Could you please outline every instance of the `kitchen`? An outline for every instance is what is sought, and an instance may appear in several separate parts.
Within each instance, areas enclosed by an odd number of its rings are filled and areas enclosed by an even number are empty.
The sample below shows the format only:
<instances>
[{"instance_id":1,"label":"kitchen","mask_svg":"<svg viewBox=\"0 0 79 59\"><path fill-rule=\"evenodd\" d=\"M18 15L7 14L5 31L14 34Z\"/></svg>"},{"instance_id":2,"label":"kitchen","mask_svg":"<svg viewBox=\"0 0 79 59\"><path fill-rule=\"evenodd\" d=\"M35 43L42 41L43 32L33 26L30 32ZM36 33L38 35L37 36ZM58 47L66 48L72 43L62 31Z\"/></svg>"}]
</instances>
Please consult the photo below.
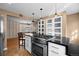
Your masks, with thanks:
<instances>
[{"instance_id":1,"label":"kitchen","mask_svg":"<svg viewBox=\"0 0 79 59\"><path fill-rule=\"evenodd\" d=\"M79 55L79 47L78 49L79 45L78 36L79 29L78 25L79 23L78 18L79 20L79 8L77 7L79 4L77 3L28 3L30 4L26 3L18 3L20 4L16 3L14 4L2 3L4 4L0 4L0 24L1 24L1 20L3 20L3 28L2 25L0 27L0 31L5 34L4 35L3 39L4 37L3 43L1 42L2 40L0 41L2 46L0 46L1 47L0 52L1 50L0 54L7 56L11 55L12 56L18 56L16 55L22 56L20 55L19 54L19 50L24 49L24 52L22 52L22 54L25 52L27 51L27 53L23 56L28 56L26 55L28 52L29 56L68 56ZM21 34L25 37L21 38L23 39L21 42L17 39L20 39L18 33L23 33ZM12 43L15 39L15 43L16 44ZM23 43L23 45L20 45L20 43ZM11 52L12 49L15 52ZM12 48L12 45L15 45L15 47L13 46ZM7 48L10 47L11 47L11 49ZM7 42L10 41L9 43ZM28 16L25 16L26 15ZM1 31L2 30L4 31Z\"/></svg>"}]
</instances>

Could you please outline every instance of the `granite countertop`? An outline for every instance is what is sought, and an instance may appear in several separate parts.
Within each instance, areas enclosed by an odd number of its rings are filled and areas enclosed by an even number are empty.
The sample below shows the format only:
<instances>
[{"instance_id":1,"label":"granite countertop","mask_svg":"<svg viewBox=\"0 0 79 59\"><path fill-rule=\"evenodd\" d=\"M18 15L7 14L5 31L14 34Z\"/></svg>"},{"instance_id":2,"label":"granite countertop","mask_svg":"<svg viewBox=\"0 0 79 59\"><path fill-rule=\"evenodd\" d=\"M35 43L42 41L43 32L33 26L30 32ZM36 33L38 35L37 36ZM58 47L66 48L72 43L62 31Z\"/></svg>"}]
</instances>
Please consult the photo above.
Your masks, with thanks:
<instances>
[{"instance_id":1,"label":"granite countertop","mask_svg":"<svg viewBox=\"0 0 79 59\"><path fill-rule=\"evenodd\" d=\"M33 37L33 34L31 33L24 33L24 36L28 36Z\"/></svg>"}]
</instances>

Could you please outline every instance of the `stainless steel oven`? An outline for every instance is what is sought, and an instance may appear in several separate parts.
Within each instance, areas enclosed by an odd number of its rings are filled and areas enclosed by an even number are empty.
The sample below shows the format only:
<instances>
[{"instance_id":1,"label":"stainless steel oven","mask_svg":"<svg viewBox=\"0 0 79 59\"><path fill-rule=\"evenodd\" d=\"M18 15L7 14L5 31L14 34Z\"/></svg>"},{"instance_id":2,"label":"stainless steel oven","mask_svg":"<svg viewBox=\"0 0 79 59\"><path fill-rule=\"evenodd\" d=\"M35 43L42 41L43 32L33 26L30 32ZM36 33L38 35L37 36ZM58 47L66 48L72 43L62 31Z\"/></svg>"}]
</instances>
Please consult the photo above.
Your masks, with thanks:
<instances>
[{"instance_id":1,"label":"stainless steel oven","mask_svg":"<svg viewBox=\"0 0 79 59\"><path fill-rule=\"evenodd\" d=\"M34 42L32 42L32 55L37 56L47 56L47 45L41 44Z\"/></svg>"}]
</instances>

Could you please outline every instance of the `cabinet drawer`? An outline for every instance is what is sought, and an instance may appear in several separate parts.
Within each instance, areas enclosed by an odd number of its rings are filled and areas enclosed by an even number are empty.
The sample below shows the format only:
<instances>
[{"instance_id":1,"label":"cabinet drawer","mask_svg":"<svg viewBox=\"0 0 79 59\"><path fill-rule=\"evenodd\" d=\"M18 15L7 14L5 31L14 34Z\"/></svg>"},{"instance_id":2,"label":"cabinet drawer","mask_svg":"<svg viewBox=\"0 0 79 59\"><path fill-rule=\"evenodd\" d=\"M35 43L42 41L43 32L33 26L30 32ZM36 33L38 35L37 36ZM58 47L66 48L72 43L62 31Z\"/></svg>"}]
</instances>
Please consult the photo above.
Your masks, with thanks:
<instances>
[{"instance_id":1,"label":"cabinet drawer","mask_svg":"<svg viewBox=\"0 0 79 59\"><path fill-rule=\"evenodd\" d=\"M57 44L53 43L49 42L51 43L48 43L48 47L54 48L57 49L61 49L59 47L61 46L62 47L64 46Z\"/></svg>"},{"instance_id":2,"label":"cabinet drawer","mask_svg":"<svg viewBox=\"0 0 79 59\"><path fill-rule=\"evenodd\" d=\"M59 53L52 50L51 49L48 53L48 55L52 56L56 56L60 54Z\"/></svg>"},{"instance_id":3,"label":"cabinet drawer","mask_svg":"<svg viewBox=\"0 0 79 59\"><path fill-rule=\"evenodd\" d=\"M65 46L59 44L48 42L48 55L53 55L51 56L57 55L55 56L60 55L66 55L66 50Z\"/></svg>"}]
</instances>

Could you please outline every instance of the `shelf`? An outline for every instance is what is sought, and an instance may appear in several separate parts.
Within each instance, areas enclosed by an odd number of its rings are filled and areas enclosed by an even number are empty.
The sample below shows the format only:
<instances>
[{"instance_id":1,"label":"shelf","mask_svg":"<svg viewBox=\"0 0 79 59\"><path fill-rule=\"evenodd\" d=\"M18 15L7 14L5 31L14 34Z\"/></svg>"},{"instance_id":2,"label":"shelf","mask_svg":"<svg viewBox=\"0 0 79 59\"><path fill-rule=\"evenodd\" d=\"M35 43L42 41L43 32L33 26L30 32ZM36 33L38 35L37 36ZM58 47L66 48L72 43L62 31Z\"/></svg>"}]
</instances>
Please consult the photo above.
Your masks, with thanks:
<instances>
[{"instance_id":1,"label":"shelf","mask_svg":"<svg viewBox=\"0 0 79 59\"><path fill-rule=\"evenodd\" d=\"M53 22L56 23L61 23L61 21L59 22Z\"/></svg>"},{"instance_id":2,"label":"shelf","mask_svg":"<svg viewBox=\"0 0 79 59\"><path fill-rule=\"evenodd\" d=\"M63 27L55 27L54 30L57 29L61 29Z\"/></svg>"},{"instance_id":3,"label":"shelf","mask_svg":"<svg viewBox=\"0 0 79 59\"><path fill-rule=\"evenodd\" d=\"M52 22L50 23L46 23L48 24L52 24Z\"/></svg>"}]
</instances>

